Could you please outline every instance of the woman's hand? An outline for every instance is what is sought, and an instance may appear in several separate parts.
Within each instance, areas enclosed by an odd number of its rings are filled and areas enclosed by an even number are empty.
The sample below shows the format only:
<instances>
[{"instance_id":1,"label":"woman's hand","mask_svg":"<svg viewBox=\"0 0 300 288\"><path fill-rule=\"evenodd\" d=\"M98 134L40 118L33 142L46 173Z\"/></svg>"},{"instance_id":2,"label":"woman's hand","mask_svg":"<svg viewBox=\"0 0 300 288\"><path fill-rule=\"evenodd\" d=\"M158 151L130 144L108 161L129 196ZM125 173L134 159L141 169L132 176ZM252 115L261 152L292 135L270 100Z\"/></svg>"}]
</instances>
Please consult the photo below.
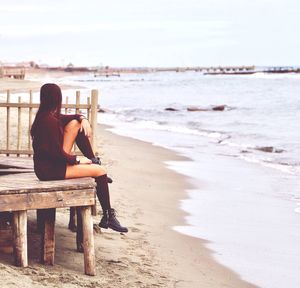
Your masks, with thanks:
<instances>
[{"instance_id":1,"label":"woman's hand","mask_svg":"<svg viewBox=\"0 0 300 288\"><path fill-rule=\"evenodd\" d=\"M80 161L80 164L92 164L92 160L89 159L83 156L80 156L78 157Z\"/></svg>"},{"instance_id":2,"label":"woman's hand","mask_svg":"<svg viewBox=\"0 0 300 288\"><path fill-rule=\"evenodd\" d=\"M80 132L84 131L86 137L87 136L89 139L91 136L91 131L92 133L91 127L89 121L85 118L84 117L81 121L81 123Z\"/></svg>"}]
</instances>

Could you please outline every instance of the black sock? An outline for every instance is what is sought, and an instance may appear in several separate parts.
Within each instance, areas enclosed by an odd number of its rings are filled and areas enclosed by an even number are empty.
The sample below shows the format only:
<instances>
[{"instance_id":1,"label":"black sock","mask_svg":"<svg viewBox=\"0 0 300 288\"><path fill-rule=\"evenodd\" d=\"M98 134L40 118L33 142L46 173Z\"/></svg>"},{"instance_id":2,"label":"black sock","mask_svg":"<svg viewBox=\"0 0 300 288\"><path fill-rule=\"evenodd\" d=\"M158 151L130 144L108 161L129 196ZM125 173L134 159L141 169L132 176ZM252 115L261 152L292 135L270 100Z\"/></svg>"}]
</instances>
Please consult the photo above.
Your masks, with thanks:
<instances>
[{"instance_id":1,"label":"black sock","mask_svg":"<svg viewBox=\"0 0 300 288\"><path fill-rule=\"evenodd\" d=\"M90 159L95 158L95 156L91 146L90 142L88 138L84 133L84 131L81 132L79 131L77 136L75 140L76 144L85 157L89 158Z\"/></svg>"},{"instance_id":2,"label":"black sock","mask_svg":"<svg viewBox=\"0 0 300 288\"><path fill-rule=\"evenodd\" d=\"M107 181L107 176L106 174L95 178L95 180L97 184L96 188L97 194L97 196L103 211L110 210L111 208L110 204L110 200L109 189Z\"/></svg>"}]
</instances>

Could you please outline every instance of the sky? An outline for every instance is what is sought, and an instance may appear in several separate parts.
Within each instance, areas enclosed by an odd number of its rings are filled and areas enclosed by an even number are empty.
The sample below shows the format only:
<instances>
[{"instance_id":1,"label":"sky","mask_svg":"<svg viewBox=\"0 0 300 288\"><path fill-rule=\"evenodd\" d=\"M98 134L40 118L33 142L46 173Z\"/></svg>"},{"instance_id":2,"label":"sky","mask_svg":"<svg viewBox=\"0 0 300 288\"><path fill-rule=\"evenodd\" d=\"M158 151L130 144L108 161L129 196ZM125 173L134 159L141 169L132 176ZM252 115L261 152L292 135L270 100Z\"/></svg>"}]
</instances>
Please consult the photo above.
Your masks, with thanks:
<instances>
[{"instance_id":1,"label":"sky","mask_svg":"<svg viewBox=\"0 0 300 288\"><path fill-rule=\"evenodd\" d=\"M48 64L54 66L64 66L71 63L77 66L179 66L255 65L262 66L266 65L275 66L281 65L300 66L300 39L299 35L300 19L300 1L296 0L104 0L58 0L46 0L42 1L30 0L0 0L0 62L34 61L39 64Z\"/></svg>"}]
</instances>

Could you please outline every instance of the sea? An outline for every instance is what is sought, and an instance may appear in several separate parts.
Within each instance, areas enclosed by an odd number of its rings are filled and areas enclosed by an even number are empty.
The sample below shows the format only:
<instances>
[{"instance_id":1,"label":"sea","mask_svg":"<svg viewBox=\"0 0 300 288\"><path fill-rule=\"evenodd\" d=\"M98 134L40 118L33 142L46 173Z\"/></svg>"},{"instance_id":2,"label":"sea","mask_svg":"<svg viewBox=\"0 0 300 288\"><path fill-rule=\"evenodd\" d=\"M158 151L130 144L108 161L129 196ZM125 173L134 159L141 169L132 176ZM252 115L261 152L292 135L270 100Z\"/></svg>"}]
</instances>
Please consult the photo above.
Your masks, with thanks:
<instances>
[{"instance_id":1,"label":"sea","mask_svg":"<svg viewBox=\"0 0 300 288\"><path fill-rule=\"evenodd\" d=\"M207 240L207 246L216 260L239 274L242 279L266 288L300 288L300 106L300 74L269 74L259 73L251 75L204 75L198 72L163 72L161 73L134 74L106 77L96 77L92 74L68 77L60 81L87 87L82 93L88 94L91 89L99 89L99 104L105 112L98 115L98 122L112 126L111 131L117 134L143 140L175 151L179 154L188 157L189 161L171 161L166 163L167 167L187 176L192 186L186 192L186 198L180 201L179 208L186 212L186 225L173 227L177 232Z\"/></svg>"}]
</instances>

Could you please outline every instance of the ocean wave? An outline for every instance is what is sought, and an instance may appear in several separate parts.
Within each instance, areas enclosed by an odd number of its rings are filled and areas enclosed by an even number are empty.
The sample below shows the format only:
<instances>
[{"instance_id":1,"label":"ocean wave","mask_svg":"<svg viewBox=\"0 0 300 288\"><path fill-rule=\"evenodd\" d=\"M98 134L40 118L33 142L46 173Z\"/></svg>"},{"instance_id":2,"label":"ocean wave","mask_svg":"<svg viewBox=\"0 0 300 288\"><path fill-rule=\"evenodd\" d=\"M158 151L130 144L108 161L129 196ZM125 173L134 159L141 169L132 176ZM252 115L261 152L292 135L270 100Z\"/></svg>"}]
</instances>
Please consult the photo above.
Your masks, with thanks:
<instances>
[{"instance_id":1,"label":"ocean wave","mask_svg":"<svg viewBox=\"0 0 300 288\"><path fill-rule=\"evenodd\" d=\"M300 173L300 166L288 164L289 163L284 163L276 162L276 160L269 158L258 158L257 155L240 155L239 158L244 160L248 162L259 164L263 166L268 168L272 168L280 171L286 173L294 175L299 175Z\"/></svg>"}]
</instances>

